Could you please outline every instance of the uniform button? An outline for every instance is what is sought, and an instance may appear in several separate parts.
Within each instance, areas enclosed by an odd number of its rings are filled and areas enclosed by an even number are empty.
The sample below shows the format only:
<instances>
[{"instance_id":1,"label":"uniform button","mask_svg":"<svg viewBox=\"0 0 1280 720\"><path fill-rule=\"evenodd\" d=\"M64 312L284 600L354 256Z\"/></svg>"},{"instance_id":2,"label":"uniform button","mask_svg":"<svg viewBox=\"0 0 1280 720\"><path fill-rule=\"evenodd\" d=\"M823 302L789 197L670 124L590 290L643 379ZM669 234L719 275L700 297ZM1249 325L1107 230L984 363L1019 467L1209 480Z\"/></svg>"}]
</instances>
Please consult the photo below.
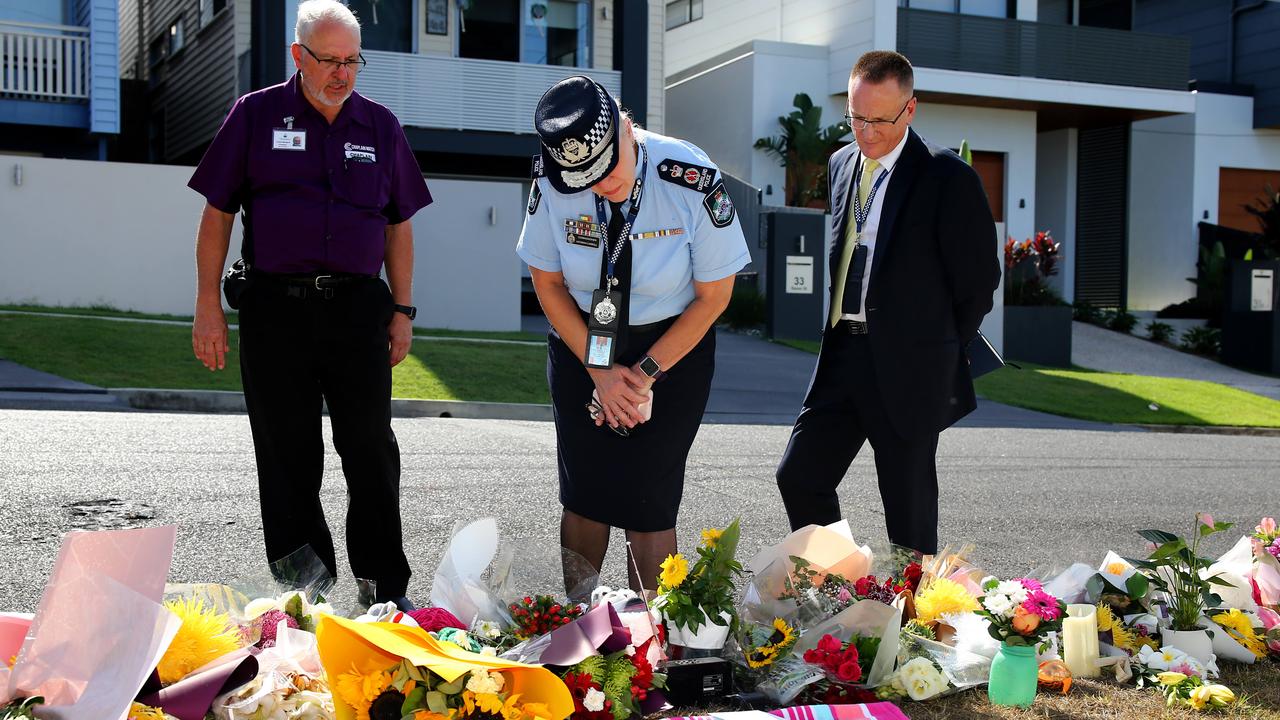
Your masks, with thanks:
<instances>
[{"instance_id":1,"label":"uniform button","mask_svg":"<svg viewBox=\"0 0 1280 720\"><path fill-rule=\"evenodd\" d=\"M326 234L325 239L327 241L331 240L332 239L332 235L330 234Z\"/></svg>"}]
</instances>

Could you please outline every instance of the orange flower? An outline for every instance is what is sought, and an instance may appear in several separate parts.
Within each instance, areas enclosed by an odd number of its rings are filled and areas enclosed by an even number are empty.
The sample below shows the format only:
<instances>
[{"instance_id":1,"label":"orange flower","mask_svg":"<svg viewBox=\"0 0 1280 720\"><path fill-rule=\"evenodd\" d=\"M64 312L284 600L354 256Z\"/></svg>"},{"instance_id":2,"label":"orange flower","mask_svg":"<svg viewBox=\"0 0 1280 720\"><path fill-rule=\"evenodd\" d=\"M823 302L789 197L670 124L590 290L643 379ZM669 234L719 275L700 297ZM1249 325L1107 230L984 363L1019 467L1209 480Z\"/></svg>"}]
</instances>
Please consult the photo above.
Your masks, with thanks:
<instances>
[{"instance_id":1,"label":"orange flower","mask_svg":"<svg viewBox=\"0 0 1280 720\"><path fill-rule=\"evenodd\" d=\"M1015 631L1024 636L1029 635L1035 631L1040 623L1040 619L1037 615L1027 612L1022 606L1018 606L1015 611L1015 615L1011 623Z\"/></svg>"}]
</instances>

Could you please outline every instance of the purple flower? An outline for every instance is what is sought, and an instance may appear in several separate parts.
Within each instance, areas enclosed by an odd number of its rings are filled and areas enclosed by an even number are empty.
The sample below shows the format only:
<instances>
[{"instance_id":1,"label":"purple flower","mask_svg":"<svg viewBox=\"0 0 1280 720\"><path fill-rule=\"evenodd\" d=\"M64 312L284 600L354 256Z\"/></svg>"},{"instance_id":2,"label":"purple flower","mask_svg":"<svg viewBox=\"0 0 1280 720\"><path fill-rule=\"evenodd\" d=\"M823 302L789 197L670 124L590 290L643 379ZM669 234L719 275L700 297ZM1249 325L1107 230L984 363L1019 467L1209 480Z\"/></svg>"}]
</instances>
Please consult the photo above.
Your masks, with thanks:
<instances>
[{"instance_id":1,"label":"purple flower","mask_svg":"<svg viewBox=\"0 0 1280 720\"><path fill-rule=\"evenodd\" d=\"M1278 559L1280 559L1280 536L1273 543L1266 548L1268 552Z\"/></svg>"}]
</instances>

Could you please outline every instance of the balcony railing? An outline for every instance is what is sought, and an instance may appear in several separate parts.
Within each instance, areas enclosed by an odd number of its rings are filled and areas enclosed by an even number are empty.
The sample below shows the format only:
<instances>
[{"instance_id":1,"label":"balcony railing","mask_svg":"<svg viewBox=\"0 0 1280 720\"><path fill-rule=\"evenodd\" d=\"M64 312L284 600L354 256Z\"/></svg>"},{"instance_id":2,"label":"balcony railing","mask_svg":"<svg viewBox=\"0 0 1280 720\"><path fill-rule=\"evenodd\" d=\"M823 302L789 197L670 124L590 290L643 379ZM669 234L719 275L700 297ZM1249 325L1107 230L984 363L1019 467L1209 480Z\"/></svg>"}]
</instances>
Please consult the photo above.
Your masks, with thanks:
<instances>
[{"instance_id":1,"label":"balcony railing","mask_svg":"<svg viewBox=\"0 0 1280 720\"><path fill-rule=\"evenodd\" d=\"M54 101L80 102L89 100L89 66L88 62L89 28L85 27L24 23L0 20L0 97Z\"/></svg>"},{"instance_id":2,"label":"balcony railing","mask_svg":"<svg viewBox=\"0 0 1280 720\"><path fill-rule=\"evenodd\" d=\"M898 8L897 49L919 67L1173 90L1187 90L1189 78L1190 40L1183 38L1109 29L1003 19L903 8Z\"/></svg>"},{"instance_id":3,"label":"balcony railing","mask_svg":"<svg viewBox=\"0 0 1280 720\"><path fill-rule=\"evenodd\" d=\"M545 90L561 79L577 74L587 74L617 96L620 92L621 73L617 71L584 69L569 67L379 51L363 51L368 64L359 77L357 87L359 92L391 108L403 125L442 129L473 130L509 133L532 133L533 109Z\"/></svg>"}]
</instances>

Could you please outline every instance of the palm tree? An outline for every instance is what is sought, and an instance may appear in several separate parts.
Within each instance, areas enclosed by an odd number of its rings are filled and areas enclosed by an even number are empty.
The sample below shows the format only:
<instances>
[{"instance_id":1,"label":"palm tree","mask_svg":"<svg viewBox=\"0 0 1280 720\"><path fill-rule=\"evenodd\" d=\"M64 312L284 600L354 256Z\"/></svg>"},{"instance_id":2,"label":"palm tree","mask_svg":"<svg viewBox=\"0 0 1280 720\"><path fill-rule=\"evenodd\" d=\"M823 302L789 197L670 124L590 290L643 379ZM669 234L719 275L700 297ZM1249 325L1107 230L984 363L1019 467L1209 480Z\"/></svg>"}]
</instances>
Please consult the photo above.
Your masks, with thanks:
<instances>
[{"instance_id":1,"label":"palm tree","mask_svg":"<svg viewBox=\"0 0 1280 720\"><path fill-rule=\"evenodd\" d=\"M824 127L821 123L822 108L815 105L807 94L799 93L792 99L796 109L786 116L779 116L778 122L782 130L780 135L756 140L754 147L774 156L785 169L785 187L786 205L825 208L828 200L827 175L827 162L829 155L841 146L840 139L851 132L849 125L842 120L836 124Z\"/></svg>"}]
</instances>

